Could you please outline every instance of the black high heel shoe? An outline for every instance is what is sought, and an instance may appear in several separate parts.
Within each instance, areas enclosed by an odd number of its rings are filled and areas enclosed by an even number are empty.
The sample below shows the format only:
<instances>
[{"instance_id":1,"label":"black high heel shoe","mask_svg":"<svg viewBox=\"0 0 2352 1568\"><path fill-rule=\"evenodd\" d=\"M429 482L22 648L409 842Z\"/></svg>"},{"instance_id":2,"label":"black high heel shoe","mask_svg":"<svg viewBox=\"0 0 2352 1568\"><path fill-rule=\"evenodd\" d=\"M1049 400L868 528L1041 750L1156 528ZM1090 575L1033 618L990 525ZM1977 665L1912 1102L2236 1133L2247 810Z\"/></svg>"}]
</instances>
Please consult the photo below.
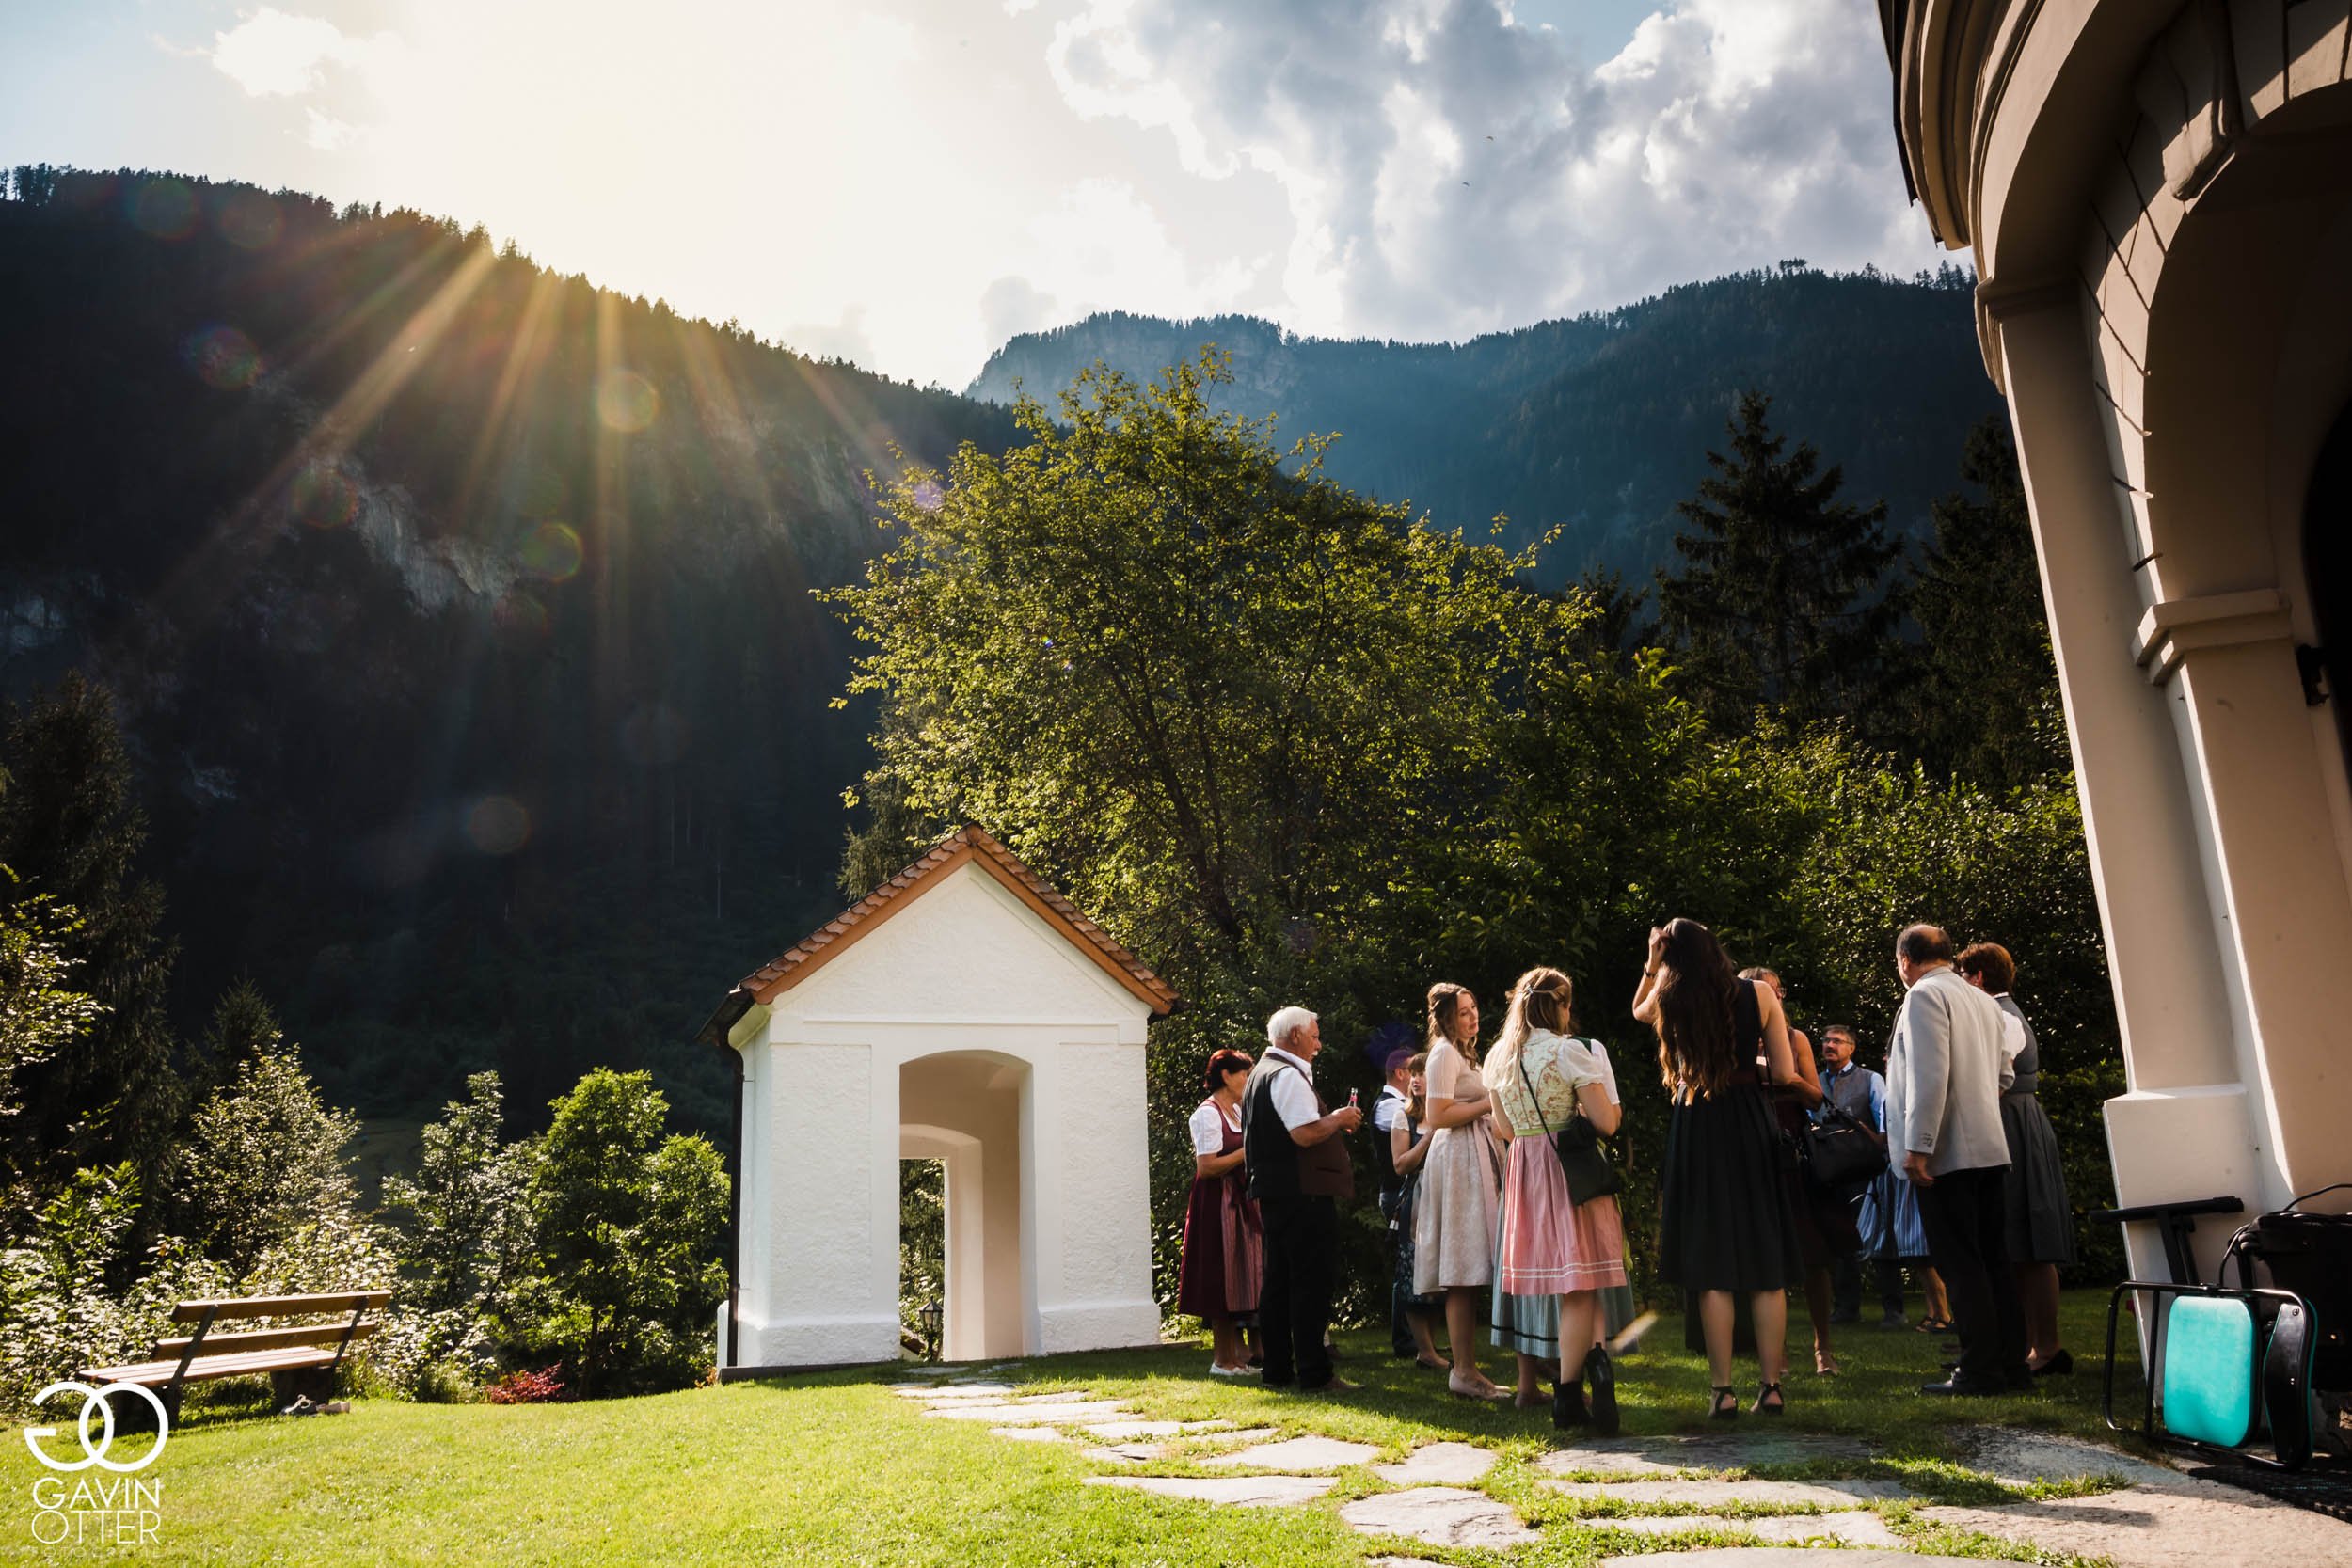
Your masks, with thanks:
<instances>
[{"instance_id":1,"label":"black high heel shoe","mask_svg":"<svg viewBox=\"0 0 2352 1568\"><path fill-rule=\"evenodd\" d=\"M1712 1400L1709 1415L1710 1419L1724 1421L1736 1420L1740 1413L1735 1389L1732 1386L1712 1386L1711 1390Z\"/></svg>"},{"instance_id":2,"label":"black high heel shoe","mask_svg":"<svg viewBox=\"0 0 2352 1568\"><path fill-rule=\"evenodd\" d=\"M1777 1418L1785 1414L1785 1399L1779 1382L1760 1383L1757 1397L1753 1408L1756 1413ZM1768 1398L1775 1402L1766 1403Z\"/></svg>"},{"instance_id":3,"label":"black high heel shoe","mask_svg":"<svg viewBox=\"0 0 2352 1568\"><path fill-rule=\"evenodd\" d=\"M2069 1351L2062 1348L2041 1365L2028 1369L2034 1377L2056 1375L2072 1375L2074 1369L2074 1360Z\"/></svg>"},{"instance_id":4,"label":"black high heel shoe","mask_svg":"<svg viewBox=\"0 0 2352 1568\"><path fill-rule=\"evenodd\" d=\"M1551 1418L1556 1429L1571 1430L1588 1425L1590 1419L1581 1383L1556 1380L1551 1402Z\"/></svg>"},{"instance_id":5,"label":"black high heel shoe","mask_svg":"<svg viewBox=\"0 0 2352 1568\"><path fill-rule=\"evenodd\" d=\"M1591 1386L1591 1419L1596 1432L1601 1436L1615 1436L1621 1428L1614 1386L1613 1368L1605 1347L1596 1346L1588 1353L1583 1372Z\"/></svg>"}]
</instances>

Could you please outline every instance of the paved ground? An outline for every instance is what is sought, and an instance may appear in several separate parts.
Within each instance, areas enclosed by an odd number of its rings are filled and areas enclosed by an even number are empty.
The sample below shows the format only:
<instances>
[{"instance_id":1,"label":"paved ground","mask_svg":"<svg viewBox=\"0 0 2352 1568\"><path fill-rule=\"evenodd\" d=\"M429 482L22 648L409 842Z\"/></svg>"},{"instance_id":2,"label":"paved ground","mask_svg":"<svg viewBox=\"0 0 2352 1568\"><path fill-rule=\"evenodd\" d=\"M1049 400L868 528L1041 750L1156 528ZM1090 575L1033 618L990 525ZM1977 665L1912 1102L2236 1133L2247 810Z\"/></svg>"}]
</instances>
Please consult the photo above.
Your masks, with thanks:
<instances>
[{"instance_id":1,"label":"paved ground","mask_svg":"<svg viewBox=\"0 0 2352 1568\"><path fill-rule=\"evenodd\" d=\"M1984 1537L2045 1553L2108 1559L2117 1568L2217 1568L2221 1564L2352 1565L2352 1526L2074 1438L1987 1428L1962 1441L1965 1465L1982 1479L2009 1489L2010 1500L1968 1507L1940 1505L1869 1469L1871 1450L1858 1440L1780 1431L1566 1445L1534 1461L1537 1491L1570 1502L1577 1525L1624 1535L1623 1548L1653 1566L1661 1548L1693 1568L1796 1568L1820 1561L1845 1568L1918 1568L1963 1560L1934 1554L1966 1537ZM1386 1462L1375 1446L1308 1433L1232 1430L1227 1422L1177 1422L1075 1389L1021 1394L1006 1384L951 1375L895 1386L933 1418L982 1422L1007 1441L1085 1441L1085 1456L1106 1468L1087 1481L1225 1506L1287 1507L1311 1503L1347 1481L1340 1515L1357 1529L1404 1551L1415 1544L1508 1550L1543 1538L1509 1501L1485 1491L1499 1456L1470 1442L1432 1443ZM1756 1478L1751 1466L1814 1465L1804 1481ZM2026 1490L2056 1482L2082 1495L2033 1497ZM1422 1560L1401 1555L1373 1560L1392 1568L1411 1568ZM1212 1474L1151 1475L1152 1465Z\"/></svg>"}]
</instances>

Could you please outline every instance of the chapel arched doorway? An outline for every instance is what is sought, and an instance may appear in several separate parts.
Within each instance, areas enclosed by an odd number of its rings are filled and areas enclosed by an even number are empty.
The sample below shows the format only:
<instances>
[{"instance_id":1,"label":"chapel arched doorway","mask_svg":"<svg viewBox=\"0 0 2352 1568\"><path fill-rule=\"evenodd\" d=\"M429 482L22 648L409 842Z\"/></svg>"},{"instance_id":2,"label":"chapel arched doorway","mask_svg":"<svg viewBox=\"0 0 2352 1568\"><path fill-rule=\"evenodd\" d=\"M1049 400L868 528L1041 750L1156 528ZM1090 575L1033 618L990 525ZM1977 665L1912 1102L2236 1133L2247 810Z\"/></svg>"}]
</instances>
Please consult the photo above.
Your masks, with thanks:
<instances>
[{"instance_id":1,"label":"chapel arched doorway","mask_svg":"<svg viewBox=\"0 0 2352 1568\"><path fill-rule=\"evenodd\" d=\"M1029 1066L1016 1057L985 1051L950 1051L911 1059L899 1067L899 1159L941 1161L945 1168L945 1294L942 1328L943 1358L955 1361L1020 1356L1032 1351L1024 1218L1025 1116Z\"/></svg>"},{"instance_id":2,"label":"chapel arched doorway","mask_svg":"<svg viewBox=\"0 0 2352 1568\"><path fill-rule=\"evenodd\" d=\"M2302 540L2306 582L2317 641L2313 652L2302 656L2325 674L2325 684L2345 760L2346 772L2352 775L2352 404L2347 404L2338 416L2314 466L2305 501Z\"/></svg>"}]
</instances>

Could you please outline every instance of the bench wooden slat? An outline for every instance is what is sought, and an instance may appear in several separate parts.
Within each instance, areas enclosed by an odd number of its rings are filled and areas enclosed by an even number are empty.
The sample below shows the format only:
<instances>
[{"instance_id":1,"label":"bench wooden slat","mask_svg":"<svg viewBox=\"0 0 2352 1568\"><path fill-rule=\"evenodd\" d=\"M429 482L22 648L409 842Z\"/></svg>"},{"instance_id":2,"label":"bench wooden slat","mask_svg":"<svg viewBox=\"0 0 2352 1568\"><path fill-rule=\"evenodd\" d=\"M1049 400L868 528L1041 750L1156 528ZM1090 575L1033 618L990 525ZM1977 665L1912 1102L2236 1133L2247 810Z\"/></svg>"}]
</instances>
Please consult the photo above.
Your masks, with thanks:
<instances>
[{"instance_id":1,"label":"bench wooden slat","mask_svg":"<svg viewBox=\"0 0 2352 1568\"><path fill-rule=\"evenodd\" d=\"M222 1334L206 1333L199 1344L204 1357L300 1346L334 1346L343 1341L347 1333L353 1343L373 1335L381 1325L373 1321L363 1321L354 1325L345 1321L301 1327L257 1330ZM198 1341L193 1336L158 1340L153 1353L157 1357L177 1359Z\"/></svg>"},{"instance_id":2,"label":"bench wooden slat","mask_svg":"<svg viewBox=\"0 0 2352 1568\"><path fill-rule=\"evenodd\" d=\"M291 1349L218 1357L200 1357L190 1363L182 1381L201 1381L333 1365L338 1357L332 1349ZM81 1370L81 1378L91 1383L127 1382L154 1386L170 1382L181 1364L176 1358Z\"/></svg>"},{"instance_id":3,"label":"bench wooden slat","mask_svg":"<svg viewBox=\"0 0 2352 1568\"><path fill-rule=\"evenodd\" d=\"M392 1296L389 1288L374 1288L352 1291L287 1296L184 1301L174 1307L173 1322L185 1323L198 1322L208 1316L217 1319L298 1315L383 1308Z\"/></svg>"}]
</instances>

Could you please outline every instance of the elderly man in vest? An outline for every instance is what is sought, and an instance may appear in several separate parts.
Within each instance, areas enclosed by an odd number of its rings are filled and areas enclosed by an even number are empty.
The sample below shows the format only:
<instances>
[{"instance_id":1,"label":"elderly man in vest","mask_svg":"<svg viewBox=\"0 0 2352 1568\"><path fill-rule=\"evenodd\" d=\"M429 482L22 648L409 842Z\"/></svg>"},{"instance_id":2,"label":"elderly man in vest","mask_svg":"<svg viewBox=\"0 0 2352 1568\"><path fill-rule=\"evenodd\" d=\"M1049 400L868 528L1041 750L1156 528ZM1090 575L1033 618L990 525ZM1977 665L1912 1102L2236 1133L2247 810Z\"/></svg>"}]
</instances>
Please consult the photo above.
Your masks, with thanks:
<instances>
[{"instance_id":1,"label":"elderly man in vest","mask_svg":"<svg viewBox=\"0 0 2352 1568\"><path fill-rule=\"evenodd\" d=\"M1988 1396L2030 1387L2024 1317L2005 1243L2004 1181L2010 1156L1998 1105L2014 1073L2003 1044L2002 1012L1956 971L1951 940L1939 927L1915 924L1898 938L1896 962L1907 992L1890 1037L1887 1072L1889 1153L1915 1186L1932 1262L1947 1286L1962 1347L1960 1361L1947 1381L1924 1386L1922 1393Z\"/></svg>"},{"instance_id":2,"label":"elderly man in vest","mask_svg":"<svg viewBox=\"0 0 2352 1568\"><path fill-rule=\"evenodd\" d=\"M1352 1104L1326 1114L1312 1085L1311 1068L1321 1046L1317 1016L1301 1006L1276 1011L1267 1024L1268 1049L1250 1073L1242 1101L1244 1153L1250 1195L1260 1205L1264 1235L1264 1264L1259 1310L1264 1385L1327 1392L1348 1392L1358 1386L1335 1376L1325 1339L1338 1265L1337 1199L1353 1196L1353 1166L1340 1134L1357 1131L1362 1116Z\"/></svg>"}]
</instances>

